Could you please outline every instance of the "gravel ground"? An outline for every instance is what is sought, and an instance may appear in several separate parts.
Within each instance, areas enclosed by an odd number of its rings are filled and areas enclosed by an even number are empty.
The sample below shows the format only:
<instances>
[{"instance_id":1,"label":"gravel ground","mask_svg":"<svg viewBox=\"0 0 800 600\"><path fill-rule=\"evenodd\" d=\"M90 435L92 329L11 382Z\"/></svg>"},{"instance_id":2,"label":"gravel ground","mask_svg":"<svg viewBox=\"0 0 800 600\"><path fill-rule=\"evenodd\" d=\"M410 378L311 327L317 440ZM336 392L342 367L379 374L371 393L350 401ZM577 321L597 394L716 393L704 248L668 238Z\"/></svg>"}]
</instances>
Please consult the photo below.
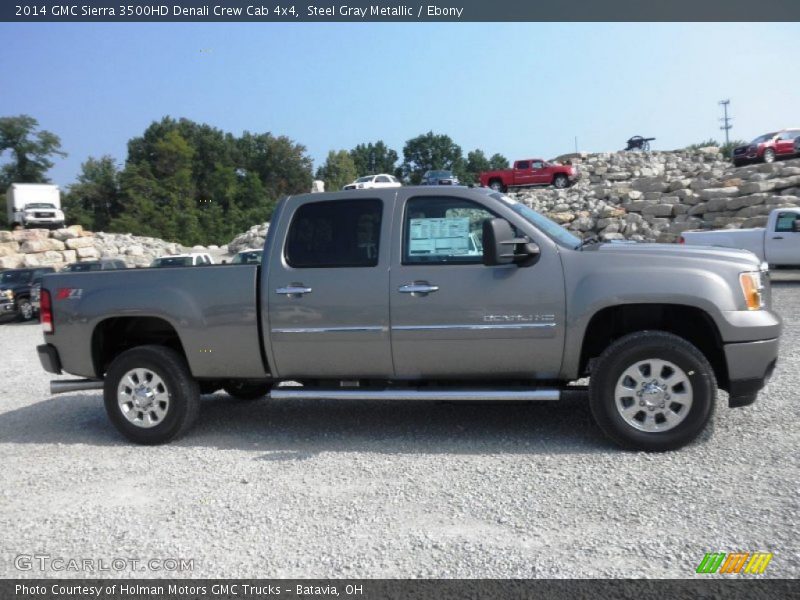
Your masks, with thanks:
<instances>
[{"instance_id":1,"label":"gravel ground","mask_svg":"<svg viewBox=\"0 0 800 600\"><path fill-rule=\"evenodd\" d=\"M106 420L99 391L50 397L33 348L42 339L38 325L0 325L1 377L6 383L0 392L0 460L3 472L0 493L0 577L88 576L92 573L20 571L13 566L16 555L39 553L69 559L194 559L194 571L109 571L100 576L287 577L449 577L474 578L589 577L688 577L706 552L769 551L775 554L765 576L800 577L800 474L798 452L800 409L800 282L775 284L774 297L786 324L779 364L772 382L754 406L728 411L721 396L710 435L682 451L658 455L621 451L609 445L592 422L585 401L578 396L558 403L489 405L370 402L236 402L221 393L204 398L200 423L188 436L168 446L149 448L125 444Z\"/></svg>"}]
</instances>

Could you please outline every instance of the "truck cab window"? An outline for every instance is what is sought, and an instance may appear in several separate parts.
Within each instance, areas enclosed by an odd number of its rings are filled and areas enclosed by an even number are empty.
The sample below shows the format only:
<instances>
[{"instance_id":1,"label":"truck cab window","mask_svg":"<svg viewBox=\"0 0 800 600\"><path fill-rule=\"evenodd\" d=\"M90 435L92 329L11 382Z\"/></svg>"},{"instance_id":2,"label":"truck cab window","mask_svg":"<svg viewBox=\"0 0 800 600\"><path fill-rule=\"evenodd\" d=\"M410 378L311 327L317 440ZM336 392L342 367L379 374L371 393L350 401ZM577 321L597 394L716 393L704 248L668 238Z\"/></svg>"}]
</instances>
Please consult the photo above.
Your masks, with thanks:
<instances>
[{"instance_id":1,"label":"truck cab window","mask_svg":"<svg viewBox=\"0 0 800 600\"><path fill-rule=\"evenodd\" d=\"M482 227L485 220L495 218L494 214L481 206L468 200L452 197L417 197L409 200L406 205L404 223L403 264L446 264L459 263L476 264L482 262Z\"/></svg>"},{"instance_id":2,"label":"truck cab window","mask_svg":"<svg viewBox=\"0 0 800 600\"><path fill-rule=\"evenodd\" d=\"M519 170L526 170L530 167L530 163L527 161L518 161L516 164L516 169Z\"/></svg>"},{"instance_id":3,"label":"truck cab window","mask_svg":"<svg viewBox=\"0 0 800 600\"><path fill-rule=\"evenodd\" d=\"M284 254L287 263L294 268L352 267L373 267L378 264L382 207L382 201L375 199L311 203L302 205L295 213L289 229Z\"/></svg>"},{"instance_id":4,"label":"truck cab window","mask_svg":"<svg viewBox=\"0 0 800 600\"><path fill-rule=\"evenodd\" d=\"M776 225L775 232L793 232L794 223L798 215L795 213L779 213L776 220Z\"/></svg>"}]
</instances>

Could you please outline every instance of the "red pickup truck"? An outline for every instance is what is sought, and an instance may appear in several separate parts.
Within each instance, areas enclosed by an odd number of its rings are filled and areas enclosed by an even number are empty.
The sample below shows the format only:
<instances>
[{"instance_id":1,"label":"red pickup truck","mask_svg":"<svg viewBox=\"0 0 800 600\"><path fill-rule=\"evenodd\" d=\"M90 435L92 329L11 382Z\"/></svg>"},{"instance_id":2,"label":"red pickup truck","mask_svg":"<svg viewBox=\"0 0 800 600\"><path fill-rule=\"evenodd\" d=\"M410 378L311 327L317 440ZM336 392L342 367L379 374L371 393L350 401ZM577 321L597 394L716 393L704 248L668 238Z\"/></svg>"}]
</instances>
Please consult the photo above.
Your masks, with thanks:
<instances>
[{"instance_id":1,"label":"red pickup truck","mask_svg":"<svg viewBox=\"0 0 800 600\"><path fill-rule=\"evenodd\" d=\"M543 185L551 185L561 189L568 187L578 177L577 169L571 165L559 165L550 163L541 159L525 159L515 161L513 168L486 172L481 173L479 177L481 186L504 192L513 187L521 187Z\"/></svg>"}]
</instances>

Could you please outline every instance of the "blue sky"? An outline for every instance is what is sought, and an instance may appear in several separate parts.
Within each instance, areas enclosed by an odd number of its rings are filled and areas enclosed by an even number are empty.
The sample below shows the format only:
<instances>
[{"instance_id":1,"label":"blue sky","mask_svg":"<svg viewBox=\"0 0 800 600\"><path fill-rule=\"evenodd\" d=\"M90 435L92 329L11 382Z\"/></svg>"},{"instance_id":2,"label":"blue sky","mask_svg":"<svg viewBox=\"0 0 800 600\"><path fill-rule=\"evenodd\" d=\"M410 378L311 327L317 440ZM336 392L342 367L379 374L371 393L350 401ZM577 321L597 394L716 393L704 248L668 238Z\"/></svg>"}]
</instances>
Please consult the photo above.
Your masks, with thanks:
<instances>
[{"instance_id":1,"label":"blue sky","mask_svg":"<svg viewBox=\"0 0 800 600\"><path fill-rule=\"evenodd\" d=\"M72 183L86 157L110 154L122 164L128 140L165 115L190 118L238 134L245 130L285 135L305 145L318 166L331 149L351 148L358 143L382 139L401 154L405 140L429 130L450 135L466 152L477 147L512 159L533 156L550 157L573 150L576 135L580 151L618 150L632 134L655 136L654 149L673 149L714 136L720 140L718 99L731 98L732 137L749 139L773 129L800 124L800 83L795 56L800 24L438 24L333 23L329 24L4 24L0 28L3 81L0 91L0 116L28 113L60 137L69 157L59 160L49 176L60 185Z\"/></svg>"}]
</instances>

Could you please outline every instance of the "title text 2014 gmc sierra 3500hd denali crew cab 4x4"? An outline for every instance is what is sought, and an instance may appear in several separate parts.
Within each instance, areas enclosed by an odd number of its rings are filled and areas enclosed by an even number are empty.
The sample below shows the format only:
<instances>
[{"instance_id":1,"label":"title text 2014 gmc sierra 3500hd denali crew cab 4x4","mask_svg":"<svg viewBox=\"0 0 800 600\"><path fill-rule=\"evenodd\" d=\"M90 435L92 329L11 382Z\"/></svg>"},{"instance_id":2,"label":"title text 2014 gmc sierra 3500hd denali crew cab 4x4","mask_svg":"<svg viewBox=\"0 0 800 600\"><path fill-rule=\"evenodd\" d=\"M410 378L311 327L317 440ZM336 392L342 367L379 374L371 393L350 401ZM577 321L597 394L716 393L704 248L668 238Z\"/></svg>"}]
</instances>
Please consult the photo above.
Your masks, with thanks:
<instances>
[{"instance_id":1,"label":"title text 2014 gmc sierra 3500hd denali crew cab 4x4","mask_svg":"<svg viewBox=\"0 0 800 600\"><path fill-rule=\"evenodd\" d=\"M775 367L782 322L770 309L770 288L766 272L752 253L738 250L649 244L584 242L524 205L490 189L405 187L295 196L279 202L266 238L262 264L48 275L42 280L41 319L46 343L37 348L45 370L58 374L65 371L88 379L51 382L52 392L102 388L108 417L125 436L138 443L163 443L188 430L198 415L200 393L222 388L237 397L345 399L506 400L558 400L567 383L589 375L589 401L595 420L608 437L627 447L665 451L688 443L704 429L714 409L717 387L728 391L730 407L751 404ZM470 239L481 241L481 253L470 250Z\"/></svg>"}]
</instances>

